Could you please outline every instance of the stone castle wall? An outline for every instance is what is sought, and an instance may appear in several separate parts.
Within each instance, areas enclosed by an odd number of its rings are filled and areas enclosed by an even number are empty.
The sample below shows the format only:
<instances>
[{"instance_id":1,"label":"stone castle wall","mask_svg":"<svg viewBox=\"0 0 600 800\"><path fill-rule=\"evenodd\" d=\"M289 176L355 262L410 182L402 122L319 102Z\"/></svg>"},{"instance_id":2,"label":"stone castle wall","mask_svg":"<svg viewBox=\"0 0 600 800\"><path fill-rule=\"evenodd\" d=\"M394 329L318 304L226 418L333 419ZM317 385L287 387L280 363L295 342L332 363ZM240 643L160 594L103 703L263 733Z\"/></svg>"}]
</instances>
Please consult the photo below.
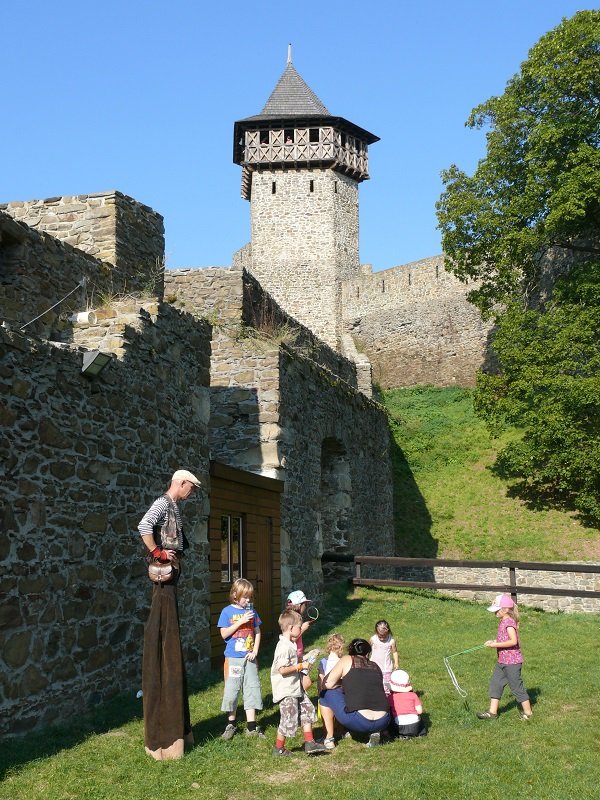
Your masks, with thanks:
<instances>
[{"instance_id":1,"label":"stone castle wall","mask_svg":"<svg viewBox=\"0 0 600 800\"><path fill-rule=\"evenodd\" d=\"M0 563L4 577L0 589L0 734L17 733L65 718L118 692L140 688L142 635L152 592L136 525L152 500L164 490L172 470L185 465L208 481L209 449L208 443L210 342L210 325L167 305L130 298L96 310L96 324L73 324L52 313L22 332L14 329L49 304L49 299L65 293L82 269L101 276L106 264L0 214L2 270L2 318L11 325L0 328L0 473L2 477ZM182 510L191 545L180 586L186 660L192 672L208 667L209 589L207 529L208 499L205 492ZM83 350L98 347L117 355L98 379L90 379L81 374ZM82 310L77 299L71 310Z\"/></svg>"},{"instance_id":2,"label":"stone castle wall","mask_svg":"<svg viewBox=\"0 0 600 800\"><path fill-rule=\"evenodd\" d=\"M373 380L385 388L427 384L442 386L453 385L470 386L474 384L476 371L487 363L490 325L483 322L477 309L466 300L469 288L443 269L443 255L373 273L368 265L363 267L360 275L343 283L342 306L346 331L351 334L358 349L370 358L373 369Z\"/></svg>"},{"instance_id":3,"label":"stone castle wall","mask_svg":"<svg viewBox=\"0 0 600 800\"><path fill-rule=\"evenodd\" d=\"M339 349L341 337L340 280L358 271L358 185L354 180L328 169L293 171L261 171L252 173L251 212L252 244L250 265L243 263L261 284L290 315L308 327L334 349Z\"/></svg>"},{"instance_id":4,"label":"stone castle wall","mask_svg":"<svg viewBox=\"0 0 600 800\"><path fill-rule=\"evenodd\" d=\"M54 238L101 261L118 267L122 276L126 276L125 287L130 292L146 289L149 293L160 293L164 260L164 226L162 216L147 206L117 191L110 191L86 195L55 197L42 200L16 201L0 205L0 210L37 231L51 234ZM117 280L112 288L114 295L123 290L122 281Z\"/></svg>"},{"instance_id":5,"label":"stone castle wall","mask_svg":"<svg viewBox=\"0 0 600 800\"><path fill-rule=\"evenodd\" d=\"M166 276L165 297L174 303L185 302L186 309L201 316L216 316L212 343L210 444L212 456L223 463L284 480L285 488L282 497L282 584L284 592L301 583L305 591L320 592L323 584L321 556L324 551L348 552L354 545L378 554L394 552L391 476L387 422L383 409L357 391L356 367L317 339L283 311L249 274L234 270L206 269L171 271ZM373 495L379 499L374 508Z\"/></svg>"}]
</instances>

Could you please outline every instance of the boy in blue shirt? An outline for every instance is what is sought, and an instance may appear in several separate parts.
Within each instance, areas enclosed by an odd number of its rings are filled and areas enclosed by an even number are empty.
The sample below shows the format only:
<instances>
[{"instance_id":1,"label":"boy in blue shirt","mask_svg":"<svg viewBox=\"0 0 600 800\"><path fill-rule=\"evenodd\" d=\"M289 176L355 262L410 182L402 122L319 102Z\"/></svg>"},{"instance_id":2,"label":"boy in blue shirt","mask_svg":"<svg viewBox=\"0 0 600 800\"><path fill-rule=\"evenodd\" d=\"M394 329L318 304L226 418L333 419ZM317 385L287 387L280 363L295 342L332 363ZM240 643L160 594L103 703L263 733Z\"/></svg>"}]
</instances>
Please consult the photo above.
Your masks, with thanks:
<instances>
[{"instance_id":1,"label":"boy in blue shirt","mask_svg":"<svg viewBox=\"0 0 600 800\"><path fill-rule=\"evenodd\" d=\"M242 692L247 721L246 734L256 736L265 736L256 724L256 711L263 708L257 662L257 658L261 637L260 630L261 620L252 603L254 590L252 584L241 577L233 583L230 592L230 604L222 610L217 624L225 644L225 662L224 666L225 684L221 710L228 712L228 722L221 739L230 740L236 733L235 721L239 695Z\"/></svg>"}]
</instances>

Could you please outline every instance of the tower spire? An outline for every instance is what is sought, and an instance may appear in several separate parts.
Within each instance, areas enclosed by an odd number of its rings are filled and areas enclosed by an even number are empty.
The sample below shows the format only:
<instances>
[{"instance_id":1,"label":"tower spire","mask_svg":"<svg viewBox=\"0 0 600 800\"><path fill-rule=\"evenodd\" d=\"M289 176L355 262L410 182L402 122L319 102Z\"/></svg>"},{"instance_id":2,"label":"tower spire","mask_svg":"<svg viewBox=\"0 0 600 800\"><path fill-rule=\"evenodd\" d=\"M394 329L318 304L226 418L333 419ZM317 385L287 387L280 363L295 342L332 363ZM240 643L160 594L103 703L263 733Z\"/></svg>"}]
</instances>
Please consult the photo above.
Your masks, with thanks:
<instances>
[{"instance_id":1,"label":"tower spire","mask_svg":"<svg viewBox=\"0 0 600 800\"><path fill-rule=\"evenodd\" d=\"M287 63L288 65L292 63L292 44L290 43L288 44Z\"/></svg>"}]
</instances>

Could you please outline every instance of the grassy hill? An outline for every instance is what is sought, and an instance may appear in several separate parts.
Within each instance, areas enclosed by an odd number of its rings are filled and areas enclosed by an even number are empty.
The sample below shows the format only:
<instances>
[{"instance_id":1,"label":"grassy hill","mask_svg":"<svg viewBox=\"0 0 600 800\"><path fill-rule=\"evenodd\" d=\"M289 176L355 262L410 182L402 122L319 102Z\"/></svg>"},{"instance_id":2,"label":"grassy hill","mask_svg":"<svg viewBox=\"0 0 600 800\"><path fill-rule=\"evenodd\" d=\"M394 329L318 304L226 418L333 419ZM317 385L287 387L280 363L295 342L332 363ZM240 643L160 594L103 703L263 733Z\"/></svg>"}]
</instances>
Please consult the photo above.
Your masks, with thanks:
<instances>
[{"instance_id":1,"label":"grassy hill","mask_svg":"<svg viewBox=\"0 0 600 800\"><path fill-rule=\"evenodd\" d=\"M396 528L400 554L415 557L534 560L541 561L600 559L600 532L582 524L573 513L533 507L511 493L511 484L493 475L490 469L500 443L491 439L483 423L474 416L470 391L457 388L437 389L429 387L385 391L383 400L388 410L395 444L393 455L395 484Z\"/></svg>"}]
</instances>

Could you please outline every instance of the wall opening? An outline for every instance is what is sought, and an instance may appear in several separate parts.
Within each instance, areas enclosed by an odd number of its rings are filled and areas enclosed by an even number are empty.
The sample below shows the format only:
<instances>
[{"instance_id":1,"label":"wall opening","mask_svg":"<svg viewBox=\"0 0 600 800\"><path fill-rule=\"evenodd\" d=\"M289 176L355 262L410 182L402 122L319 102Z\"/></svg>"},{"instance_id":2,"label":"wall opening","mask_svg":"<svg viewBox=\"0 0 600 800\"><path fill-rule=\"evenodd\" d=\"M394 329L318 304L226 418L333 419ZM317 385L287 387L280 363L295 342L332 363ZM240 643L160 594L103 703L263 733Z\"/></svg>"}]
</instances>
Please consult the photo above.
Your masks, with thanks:
<instances>
[{"instance_id":1,"label":"wall opening","mask_svg":"<svg viewBox=\"0 0 600 800\"><path fill-rule=\"evenodd\" d=\"M274 180L272 183L272 190L271 188L272 194L274 194L276 193L276 183Z\"/></svg>"},{"instance_id":2,"label":"wall opening","mask_svg":"<svg viewBox=\"0 0 600 800\"><path fill-rule=\"evenodd\" d=\"M319 527L323 550L341 552L349 552L351 533L352 501L350 463L345 447L339 440L332 438L327 438L322 441L321 454L321 473L320 494L318 506L320 523Z\"/></svg>"}]
</instances>

